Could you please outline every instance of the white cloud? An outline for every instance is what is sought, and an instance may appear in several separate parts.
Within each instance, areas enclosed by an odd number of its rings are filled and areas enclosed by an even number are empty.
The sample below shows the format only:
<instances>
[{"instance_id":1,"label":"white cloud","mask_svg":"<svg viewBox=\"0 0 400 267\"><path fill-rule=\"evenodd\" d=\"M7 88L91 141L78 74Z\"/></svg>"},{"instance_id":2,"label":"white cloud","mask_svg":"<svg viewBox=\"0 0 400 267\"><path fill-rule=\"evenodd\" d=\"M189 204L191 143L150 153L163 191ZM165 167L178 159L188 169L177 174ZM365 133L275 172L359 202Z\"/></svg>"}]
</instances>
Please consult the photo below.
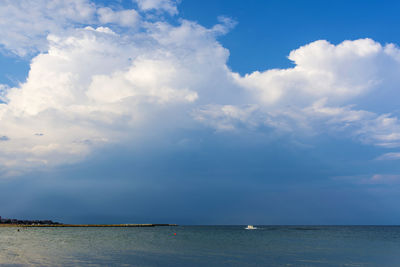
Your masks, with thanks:
<instances>
[{"instance_id":1,"label":"white cloud","mask_svg":"<svg viewBox=\"0 0 400 267\"><path fill-rule=\"evenodd\" d=\"M225 65L228 55L227 51L214 39L215 33L194 23L183 21L180 26L174 27L165 23L148 24L148 33L135 35L120 35L105 27L76 29L63 36L48 35L49 47L47 53L40 54L32 59L31 68L26 82L17 87L7 89L4 98L6 103L0 105L0 134L5 140L1 142L0 163L5 170L63 163L74 162L83 158L96 148L103 145L128 141L147 129L159 124L180 125L190 118L189 114L195 102L209 102L212 92L217 90L226 91L229 76ZM176 120L180 115L183 120Z\"/></svg>"},{"instance_id":2,"label":"white cloud","mask_svg":"<svg viewBox=\"0 0 400 267\"><path fill-rule=\"evenodd\" d=\"M377 160L399 160L400 158L400 153L398 152L389 152L391 153L386 153L378 157Z\"/></svg>"},{"instance_id":3,"label":"white cloud","mask_svg":"<svg viewBox=\"0 0 400 267\"><path fill-rule=\"evenodd\" d=\"M197 120L202 122L220 131L233 130L244 127L247 128L257 127L260 123L257 112L260 108L256 105L238 106L228 105L206 105L196 109L193 113L193 117Z\"/></svg>"},{"instance_id":4,"label":"white cloud","mask_svg":"<svg viewBox=\"0 0 400 267\"><path fill-rule=\"evenodd\" d=\"M395 147L400 146L400 124L396 116L392 116L389 112L396 110L396 102L391 100L394 96L398 95L397 86L400 76L398 72L400 68L400 50L392 44L382 45L370 39L362 39L353 41L345 41L337 45L321 40L304 46L291 52L289 58L295 64L294 68L269 70L262 72L257 71L243 76L233 74L235 81L246 89L253 98L253 103L257 103L265 115L265 120L259 122L275 127L280 127L286 131L301 130L310 132L339 131L349 136L355 137L363 142L385 147ZM389 113L381 113L377 110L356 109L357 105L368 109L374 101L385 101L386 105L380 105L380 109L385 109Z\"/></svg>"},{"instance_id":5,"label":"white cloud","mask_svg":"<svg viewBox=\"0 0 400 267\"><path fill-rule=\"evenodd\" d=\"M107 7L100 7L89 0L37 0L33 1L29 0L2 0L0 3L0 44L7 50L20 56L24 56L40 52L44 52L48 49L47 34L56 34L61 35L68 34L68 30L84 25L99 24L114 24L125 27L135 27L138 22L140 17L135 10L113 10Z\"/></svg>"},{"instance_id":6,"label":"white cloud","mask_svg":"<svg viewBox=\"0 0 400 267\"><path fill-rule=\"evenodd\" d=\"M138 4L139 9L144 10L142 11L157 10L164 11L170 14L170 15L174 15L178 14L177 6L178 0L132 0Z\"/></svg>"},{"instance_id":7,"label":"white cloud","mask_svg":"<svg viewBox=\"0 0 400 267\"><path fill-rule=\"evenodd\" d=\"M99 17L99 22L103 24L107 24L112 23L127 27L132 26L132 27L136 25L139 21L140 17L136 10L133 9L129 10L114 11L110 8L106 7L102 7L97 10L97 13Z\"/></svg>"},{"instance_id":8,"label":"white cloud","mask_svg":"<svg viewBox=\"0 0 400 267\"><path fill-rule=\"evenodd\" d=\"M288 57L296 65L292 68L258 71L242 76L231 71L227 64L229 53L216 39L218 35L227 33L236 23L226 18L220 18L221 23L208 29L194 22L180 20L180 25L175 26L163 21L143 21L135 10L113 10L107 7L100 7L86 0L62 1L38 0L35 7L31 2L4 1L0 3L0 24L0 43L8 50L21 55L37 51L43 51L32 58L29 74L25 82L14 88L0 87L0 166L8 172L44 165L62 164L79 160L106 144L130 142L155 129L162 135L163 127L172 129L210 127L220 131L244 130L264 132L266 128L301 135L333 133L365 143L385 147L400 147L400 124L393 112L397 107L400 60L400 50L392 44L382 45L370 39L348 41L335 45L325 41L316 41L292 51ZM137 1L142 10L158 9L177 14L176 1ZM387 100L384 110L375 109L370 102ZM136 27L139 23L142 28L136 31L121 31L119 27ZM28 17L22 16L30 7L34 10Z\"/></svg>"},{"instance_id":9,"label":"white cloud","mask_svg":"<svg viewBox=\"0 0 400 267\"><path fill-rule=\"evenodd\" d=\"M399 66L398 49L391 44L384 47L370 39L362 39L353 41L347 41L335 46L324 40L313 42L291 52L289 58L296 66L288 69L275 69L262 72L257 71L242 77L235 75L237 82L252 91L265 103L269 105L285 102L306 104L322 98L327 98L329 103L342 103L368 93L379 88L388 80L393 83L399 79L397 74L387 70Z\"/></svg>"},{"instance_id":10,"label":"white cloud","mask_svg":"<svg viewBox=\"0 0 400 267\"><path fill-rule=\"evenodd\" d=\"M7 91L9 87L6 85L0 84L0 103L3 102L5 102L6 101L6 97Z\"/></svg>"},{"instance_id":11,"label":"white cloud","mask_svg":"<svg viewBox=\"0 0 400 267\"><path fill-rule=\"evenodd\" d=\"M400 124L397 118L387 114L380 115L369 111L353 109L353 106L327 106L324 98L305 107L300 107L295 105L277 106L271 107L258 104L248 105L239 105L235 106L229 105L209 105L201 107L194 112L194 118L199 121L220 131L243 129L244 128L254 130L269 128L282 133L291 133L298 137L329 133L336 135L340 135L345 138L353 138L365 144L388 148L400 147Z\"/></svg>"},{"instance_id":12,"label":"white cloud","mask_svg":"<svg viewBox=\"0 0 400 267\"><path fill-rule=\"evenodd\" d=\"M217 34L222 34L222 35L226 34L231 30L237 25L237 21L236 21L229 17L223 16L219 16L218 18L219 24L214 25L211 30L215 32Z\"/></svg>"},{"instance_id":13,"label":"white cloud","mask_svg":"<svg viewBox=\"0 0 400 267\"><path fill-rule=\"evenodd\" d=\"M5 0L0 2L0 43L8 50L19 55L23 56L29 53L40 51L45 51L47 46L46 36L51 32L59 32L78 23L89 23L94 20L95 10L95 6L87 0L58 1L38 0L35 1L25 0L16 1L12 0Z\"/></svg>"}]
</instances>

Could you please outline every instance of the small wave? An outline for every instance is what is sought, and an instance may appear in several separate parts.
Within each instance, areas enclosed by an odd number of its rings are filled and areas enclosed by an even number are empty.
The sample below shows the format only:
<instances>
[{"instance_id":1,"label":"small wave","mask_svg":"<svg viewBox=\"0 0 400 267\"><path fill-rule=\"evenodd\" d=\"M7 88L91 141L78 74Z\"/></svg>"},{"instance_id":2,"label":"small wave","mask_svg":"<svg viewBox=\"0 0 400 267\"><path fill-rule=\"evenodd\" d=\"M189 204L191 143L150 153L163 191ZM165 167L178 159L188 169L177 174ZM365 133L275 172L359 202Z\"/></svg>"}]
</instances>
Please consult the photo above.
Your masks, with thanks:
<instances>
[{"instance_id":1,"label":"small wave","mask_svg":"<svg viewBox=\"0 0 400 267\"><path fill-rule=\"evenodd\" d=\"M294 228L289 228L293 230L306 231L311 231L320 230L324 230L320 228L301 227L296 227Z\"/></svg>"}]
</instances>

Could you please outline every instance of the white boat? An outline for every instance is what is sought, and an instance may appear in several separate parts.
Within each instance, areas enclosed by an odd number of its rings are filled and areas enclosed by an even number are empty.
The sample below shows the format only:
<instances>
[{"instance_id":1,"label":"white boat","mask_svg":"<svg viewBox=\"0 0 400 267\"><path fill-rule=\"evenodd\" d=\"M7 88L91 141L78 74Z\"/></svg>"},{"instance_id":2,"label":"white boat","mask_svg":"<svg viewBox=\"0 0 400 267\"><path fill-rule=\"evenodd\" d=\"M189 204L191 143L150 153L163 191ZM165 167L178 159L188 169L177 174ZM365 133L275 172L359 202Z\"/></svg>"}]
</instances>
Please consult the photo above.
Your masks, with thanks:
<instances>
[{"instance_id":1,"label":"white boat","mask_svg":"<svg viewBox=\"0 0 400 267\"><path fill-rule=\"evenodd\" d=\"M245 229L249 230L253 230L258 229L252 225L248 225Z\"/></svg>"}]
</instances>

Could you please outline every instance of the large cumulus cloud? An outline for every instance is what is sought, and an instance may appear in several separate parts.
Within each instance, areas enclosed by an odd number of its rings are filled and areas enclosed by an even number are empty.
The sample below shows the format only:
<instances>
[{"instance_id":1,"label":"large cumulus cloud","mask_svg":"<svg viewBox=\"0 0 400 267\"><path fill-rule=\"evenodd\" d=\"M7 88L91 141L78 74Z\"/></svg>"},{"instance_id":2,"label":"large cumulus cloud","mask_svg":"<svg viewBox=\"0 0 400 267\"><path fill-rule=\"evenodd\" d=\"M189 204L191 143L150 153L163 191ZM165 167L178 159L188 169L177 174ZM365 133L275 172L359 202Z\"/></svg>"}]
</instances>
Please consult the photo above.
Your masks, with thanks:
<instances>
[{"instance_id":1,"label":"large cumulus cloud","mask_svg":"<svg viewBox=\"0 0 400 267\"><path fill-rule=\"evenodd\" d=\"M289 58L294 64L294 68L258 71L242 76L233 72L232 76L236 83L252 97L251 103L243 103L254 105L250 110L247 106L236 106L235 110L242 110L233 113L227 111L232 110L232 106L212 106L208 109L200 110L200 118L218 128L230 123L231 126L244 119L254 125L264 125L287 132L310 134L316 134L325 132L339 132L345 136L354 138L365 143L386 147L398 147L400 143L400 125L396 113L398 102L394 100L399 93L397 85L400 80L400 50L393 44L382 45L368 38L351 41L345 41L337 45L321 40L311 43L290 52Z\"/></svg>"},{"instance_id":2,"label":"large cumulus cloud","mask_svg":"<svg viewBox=\"0 0 400 267\"><path fill-rule=\"evenodd\" d=\"M67 1L40 1L35 3L41 7L27 19L17 15L30 6L29 1L24 5L9 1L2 2L2 22L0 42L6 50L21 56L37 53L32 59L27 80L16 87L0 86L0 168L5 172L79 161L99 147L138 140L143 135L157 131L156 137L162 138L163 130L187 128L194 130L210 127L219 131L258 131L267 138L271 129L277 132L290 132L297 136L335 132L368 144L392 148L400 146L400 125L394 112L396 103L390 100L398 96L397 84L400 70L400 50L393 44L382 45L370 39L348 41L335 45L323 40L311 43L292 51L288 58L294 62L294 68L258 71L242 76L227 67L229 52L217 41L218 35L226 33L235 23L223 17L221 23L211 28L206 28L193 21L180 20L177 26L164 21L147 21L138 14L150 10L177 14L176 1L136 1L140 10L116 10L83 0ZM389 101L384 110L375 108L374 99ZM3 10L17 14L12 20Z\"/></svg>"},{"instance_id":3,"label":"large cumulus cloud","mask_svg":"<svg viewBox=\"0 0 400 267\"><path fill-rule=\"evenodd\" d=\"M147 130L152 132L152 125L167 124L171 127L179 123L184 125L190 117L190 107L194 102L207 103L216 99L224 100L229 88L229 73L225 64L229 53L214 39L223 25L219 25L218 30L207 29L189 21L182 21L180 26L175 27L164 22L148 23L141 33L133 34L118 34L106 27L87 27L70 30L68 35L54 33L47 35L48 51L35 56L32 60L27 80L18 87L10 88L2 87L3 102L0 106L1 134L8 139L1 143L0 161L4 168L17 168L73 162L81 159L98 146L120 142L127 142ZM179 116L183 116L181 120L176 121Z\"/></svg>"}]
</instances>

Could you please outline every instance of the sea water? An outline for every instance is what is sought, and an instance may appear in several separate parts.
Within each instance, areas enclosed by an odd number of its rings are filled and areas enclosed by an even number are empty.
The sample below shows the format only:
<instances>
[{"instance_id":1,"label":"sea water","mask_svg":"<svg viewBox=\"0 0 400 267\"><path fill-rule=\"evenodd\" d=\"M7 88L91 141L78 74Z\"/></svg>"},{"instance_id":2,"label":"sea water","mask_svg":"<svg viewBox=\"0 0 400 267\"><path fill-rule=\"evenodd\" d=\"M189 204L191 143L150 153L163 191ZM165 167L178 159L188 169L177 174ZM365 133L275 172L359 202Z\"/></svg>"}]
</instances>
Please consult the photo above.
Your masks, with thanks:
<instances>
[{"instance_id":1,"label":"sea water","mask_svg":"<svg viewBox=\"0 0 400 267\"><path fill-rule=\"evenodd\" d=\"M176 227L126 228L18 228L0 227L0 266L7 266L400 266L400 227L394 226L260 226L255 230L244 230L245 226L179 226Z\"/></svg>"}]
</instances>

